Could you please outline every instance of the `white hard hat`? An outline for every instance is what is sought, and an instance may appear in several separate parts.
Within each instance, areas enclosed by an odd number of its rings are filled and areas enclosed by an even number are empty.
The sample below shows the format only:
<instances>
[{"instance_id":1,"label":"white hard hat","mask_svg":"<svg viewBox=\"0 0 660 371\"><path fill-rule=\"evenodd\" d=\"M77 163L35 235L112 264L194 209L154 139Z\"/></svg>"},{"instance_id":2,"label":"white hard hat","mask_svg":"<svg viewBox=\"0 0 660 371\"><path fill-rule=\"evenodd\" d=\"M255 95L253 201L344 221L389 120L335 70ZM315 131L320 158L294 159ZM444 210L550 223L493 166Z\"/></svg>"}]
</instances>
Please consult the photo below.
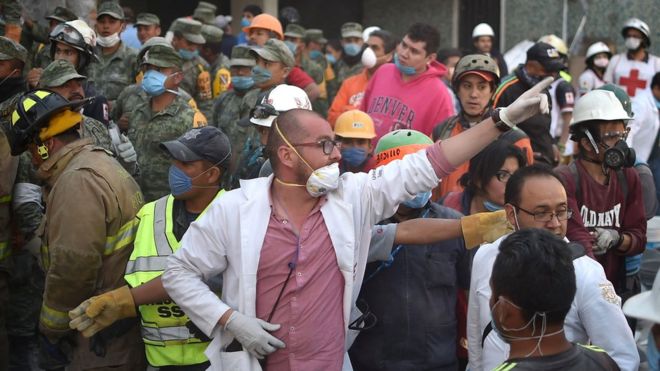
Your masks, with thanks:
<instances>
[{"instance_id":1,"label":"white hard hat","mask_svg":"<svg viewBox=\"0 0 660 371\"><path fill-rule=\"evenodd\" d=\"M490 25L486 23L480 23L473 29L472 36L473 39L478 37L485 36L495 37L495 35L494 31Z\"/></svg>"},{"instance_id":2,"label":"white hard hat","mask_svg":"<svg viewBox=\"0 0 660 371\"><path fill-rule=\"evenodd\" d=\"M549 34L549 35L542 36L538 41L539 42L543 42L552 46L561 54L566 55L568 54L568 50L567 46L563 40L559 37L553 34Z\"/></svg>"},{"instance_id":3,"label":"white hard hat","mask_svg":"<svg viewBox=\"0 0 660 371\"><path fill-rule=\"evenodd\" d=\"M371 33L378 30L381 30L381 28L377 26L371 26L364 29L362 35L363 40L366 44Z\"/></svg>"},{"instance_id":4,"label":"white hard hat","mask_svg":"<svg viewBox=\"0 0 660 371\"><path fill-rule=\"evenodd\" d=\"M646 38L648 42L648 45L650 45L650 29L648 25L640 19L636 18L631 18L625 22L622 31L622 35L625 39L625 33L627 29L631 28L639 30Z\"/></svg>"},{"instance_id":5,"label":"white hard hat","mask_svg":"<svg viewBox=\"0 0 660 371\"><path fill-rule=\"evenodd\" d=\"M606 121L619 120L627 121L631 119L614 93L610 91L597 89L589 92L579 99L575 105L572 118L570 125L571 126L584 122L595 120L602 120Z\"/></svg>"},{"instance_id":6,"label":"white hard hat","mask_svg":"<svg viewBox=\"0 0 660 371\"><path fill-rule=\"evenodd\" d=\"M82 35L84 40L87 45L94 47L96 46L96 33L85 21L77 19L79 20L75 20L66 22L67 25L69 25L78 31Z\"/></svg>"},{"instance_id":7,"label":"white hard hat","mask_svg":"<svg viewBox=\"0 0 660 371\"><path fill-rule=\"evenodd\" d=\"M605 43L601 42L597 42L589 46L586 53L586 59L590 59L589 58L601 53L606 53L611 57L612 54L610 49L609 48Z\"/></svg>"},{"instance_id":8,"label":"white hard hat","mask_svg":"<svg viewBox=\"0 0 660 371\"><path fill-rule=\"evenodd\" d=\"M651 290L630 297L623 305L623 311L626 316L647 320L656 323L660 323L660 273L657 273Z\"/></svg>"},{"instance_id":9,"label":"white hard hat","mask_svg":"<svg viewBox=\"0 0 660 371\"><path fill-rule=\"evenodd\" d=\"M271 106L280 113L293 109L301 109L312 110L312 105L305 91L300 88L291 85L281 84L273 89L262 99L261 104L267 104ZM250 122L256 125L268 127L271 127L273 121L278 115L271 115L266 118L257 118L251 117Z\"/></svg>"}]
</instances>

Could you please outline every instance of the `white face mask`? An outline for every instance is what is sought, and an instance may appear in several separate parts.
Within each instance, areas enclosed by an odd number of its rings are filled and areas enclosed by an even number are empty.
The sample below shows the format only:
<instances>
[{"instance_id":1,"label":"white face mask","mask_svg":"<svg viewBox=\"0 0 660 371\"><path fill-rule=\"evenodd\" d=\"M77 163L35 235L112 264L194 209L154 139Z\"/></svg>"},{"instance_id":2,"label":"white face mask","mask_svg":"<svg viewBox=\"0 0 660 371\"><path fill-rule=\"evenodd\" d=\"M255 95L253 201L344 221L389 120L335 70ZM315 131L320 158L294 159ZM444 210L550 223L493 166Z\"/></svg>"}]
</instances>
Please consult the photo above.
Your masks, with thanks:
<instances>
[{"instance_id":1,"label":"white face mask","mask_svg":"<svg viewBox=\"0 0 660 371\"><path fill-rule=\"evenodd\" d=\"M377 63L377 57L374 52L371 48L366 48L363 52L361 59L361 63L367 68L369 69L374 67Z\"/></svg>"},{"instance_id":2,"label":"white face mask","mask_svg":"<svg viewBox=\"0 0 660 371\"><path fill-rule=\"evenodd\" d=\"M596 59L595 59L593 63L594 63L594 66L601 68L605 68L607 67L609 63L609 59L606 57L601 57Z\"/></svg>"},{"instance_id":3,"label":"white face mask","mask_svg":"<svg viewBox=\"0 0 660 371\"><path fill-rule=\"evenodd\" d=\"M624 42L625 46L628 50L637 50L639 47L641 43L641 39L634 37L627 37Z\"/></svg>"},{"instance_id":4,"label":"white face mask","mask_svg":"<svg viewBox=\"0 0 660 371\"><path fill-rule=\"evenodd\" d=\"M100 36L97 37L97 44L98 44L102 47L112 47L116 45L120 40L120 38L119 33L115 33L111 35L106 37Z\"/></svg>"},{"instance_id":5,"label":"white face mask","mask_svg":"<svg viewBox=\"0 0 660 371\"><path fill-rule=\"evenodd\" d=\"M311 196L316 198L326 194L331 191L337 189L339 184L340 170L337 162L321 167L317 169L313 169L309 164L290 143L280 130L276 119L274 122L274 126L277 132L284 141L296 154L312 171L305 185L307 191ZM281 184L289 186L304 186L300 184L288 183L276 178L276 180Z\"/></svg>"}]
</instances>

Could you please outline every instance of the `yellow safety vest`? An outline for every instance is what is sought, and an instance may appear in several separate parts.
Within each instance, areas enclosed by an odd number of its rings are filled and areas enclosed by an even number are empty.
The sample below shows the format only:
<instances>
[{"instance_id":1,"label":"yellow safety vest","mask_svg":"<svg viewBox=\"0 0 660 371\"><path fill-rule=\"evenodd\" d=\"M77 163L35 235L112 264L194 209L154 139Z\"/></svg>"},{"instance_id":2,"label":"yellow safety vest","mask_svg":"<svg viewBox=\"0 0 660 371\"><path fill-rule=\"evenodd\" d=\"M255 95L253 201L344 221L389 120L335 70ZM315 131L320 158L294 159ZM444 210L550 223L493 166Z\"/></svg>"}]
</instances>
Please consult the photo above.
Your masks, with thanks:
<instances>
[{"instance_id":1,"label":"yellow safety vest","mask_svg":"<svg viewBox=\"0 0 660 371\"><path fill-rule=\"evenodd\" d=\"M208 361L204 353L208 344L195 337L191 334L186 326L189 318L176 303L171 300L166 300L162 302L138 306L141 315L142 333L147 360L153 366L193 365ZM134 244L134 248L127 265L125 279L131 287L139 286L161 275L166 268L168 257L179 249L180 243L174 235L173 228L174 222L172 216L174 198L171 194L145 205L138 213L136 219L140 220ZM224 190L220 190L215 198L224 194Z\"/></svg>"}]
</instances>

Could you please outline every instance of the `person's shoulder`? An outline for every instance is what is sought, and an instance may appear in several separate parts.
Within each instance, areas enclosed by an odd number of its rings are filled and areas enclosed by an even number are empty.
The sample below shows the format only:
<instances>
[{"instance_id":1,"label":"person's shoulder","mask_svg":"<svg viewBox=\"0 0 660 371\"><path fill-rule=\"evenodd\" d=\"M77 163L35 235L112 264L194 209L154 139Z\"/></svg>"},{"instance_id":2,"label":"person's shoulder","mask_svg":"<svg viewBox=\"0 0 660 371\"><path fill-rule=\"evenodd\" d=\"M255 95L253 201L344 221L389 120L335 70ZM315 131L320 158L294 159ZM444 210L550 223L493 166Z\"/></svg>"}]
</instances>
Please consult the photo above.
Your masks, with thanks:
<instances>
[{"instance_id":1,"label":"person's shoulder","mask_svg":"<svg viewBox=\"0 0 660 371\"><path fill-rule=\"evenodd\" d=\"M590 369L595 369L607 371L617 371L620 369L616 363L611 357L603 348L593 345L589 345L575 344L578 350L581 358L583 358L586 364L584 366Z\"/></svg>"},{"instance_id":2,"label":"person's shoulder","mask_svg":"<svg viewBox=\"0 0 660 371\"><path fill-rule=\"evenodd\" d=\"M501 237L495 241L491 243L482 244L477 250L475 256L474 254L473 266L488 264L492 267L492 263L499 252L499 246L502 240L509 235L506 235ZM487 268L490 270L490 267Z\"/></svg>"}]
</instances>

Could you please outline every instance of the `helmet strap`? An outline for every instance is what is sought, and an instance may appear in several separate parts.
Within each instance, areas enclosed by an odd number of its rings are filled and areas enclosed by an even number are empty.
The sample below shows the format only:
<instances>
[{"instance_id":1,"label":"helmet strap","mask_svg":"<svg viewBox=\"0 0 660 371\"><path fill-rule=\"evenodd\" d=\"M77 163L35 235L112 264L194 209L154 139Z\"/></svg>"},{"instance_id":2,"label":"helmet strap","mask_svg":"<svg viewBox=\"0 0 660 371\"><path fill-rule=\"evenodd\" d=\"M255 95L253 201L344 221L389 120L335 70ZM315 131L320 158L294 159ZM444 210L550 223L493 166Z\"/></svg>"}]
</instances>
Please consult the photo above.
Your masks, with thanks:
<instances>
[{"instance_id":1,"label":"helmet strap","mask_svg":"<svg viewBox=\"0 0 660 371\"><path fill-rule=\"evenodd\" d=\"M49 152L47 147L38 137L35 141L35 142L37 146L37 151L43 161L47 160L49 157Z\"/></svg>"}]
</instances>

